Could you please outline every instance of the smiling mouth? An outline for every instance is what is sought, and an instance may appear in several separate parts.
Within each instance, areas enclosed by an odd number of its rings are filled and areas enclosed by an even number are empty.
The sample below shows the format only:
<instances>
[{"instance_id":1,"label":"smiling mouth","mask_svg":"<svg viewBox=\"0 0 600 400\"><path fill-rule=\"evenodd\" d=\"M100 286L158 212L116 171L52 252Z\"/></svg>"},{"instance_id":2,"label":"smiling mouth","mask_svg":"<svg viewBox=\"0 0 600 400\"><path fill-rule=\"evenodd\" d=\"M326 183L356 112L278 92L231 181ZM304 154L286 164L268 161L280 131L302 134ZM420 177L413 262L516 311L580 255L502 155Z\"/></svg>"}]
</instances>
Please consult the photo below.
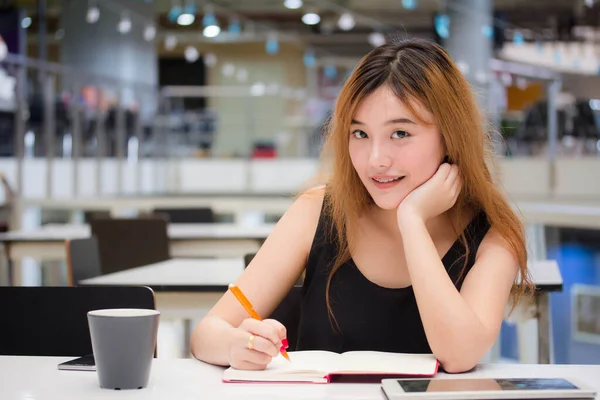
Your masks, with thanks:
<instances>
[{"instance_id":1,"label":"smiling mouth","mask_svg":"<svg viewBox=\"0 0 600 400\"><path fill-rule=\"evenodd\" d=\"M374 181L378 183L388 183L398 181L404 178L404 176L399 176L401 177L389 178L370 178Z\"/></svg>"}]
</instances>

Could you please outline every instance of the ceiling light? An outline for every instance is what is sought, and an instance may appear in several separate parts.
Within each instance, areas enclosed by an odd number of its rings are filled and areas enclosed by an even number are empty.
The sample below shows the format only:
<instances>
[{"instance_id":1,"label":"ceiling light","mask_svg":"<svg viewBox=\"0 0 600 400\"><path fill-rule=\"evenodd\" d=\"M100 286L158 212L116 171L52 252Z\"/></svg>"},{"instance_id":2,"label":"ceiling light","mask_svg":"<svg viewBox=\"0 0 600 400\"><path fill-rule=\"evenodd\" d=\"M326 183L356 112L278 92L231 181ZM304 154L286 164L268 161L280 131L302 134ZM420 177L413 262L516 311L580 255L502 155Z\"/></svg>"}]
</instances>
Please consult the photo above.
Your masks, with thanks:
<instances>
[{"instance_id":1,"label":"ceiling light","mask_svg":"<svg viewBox=\"0 0 600 400\"><path fill-rule=\"evenodd\" d=\"M216 37L221 31L218 21L213 12L211 6L207 6L203 20L203 24L204 28L203 31L203 36L210 38Z\"/></svg>"},{"instance_id":2,"label":"ceiling light","mask_svg":"<svg viewBox=\"0 0 600 400\"><path fill-rule=\"evenodd\" d=\"M306 24L307 25L315 25L319 23L320 21L320 16L316 13L312 12L308 12L302 16L302 22Z\"/></svg>"},{"instance_id":3,"label":"ceiling light","mask_svg":"<svg viewBox=\"0 0 600 400\"><path fill-rule=\"evenodd\" d=\"M324 73L327 78L331 79L335 79L337 75L337 68L333 65L326 65L324 69Z\"/></svg>"},{"instance_id":4,"label":"ceiling light","mask_svg":"<svg viewBox=\"0 0 600 400\"><path fill-rule=\"evenodd\" d=\"M416 8L416 0L402 0L402 6L406 9L412 10Z\"/></svg>"},{"instance_id":5,"label":"ceiling light","mask_svg":"<svg viewBox=\"0 0 600 400\"><path fill-rule=\"evenodd\" d=\"M176 36L172 35L168 35L165 39L165 48L170 51L171 50L173 50L176 46L177 44L177 40Z\"/></svg>"},{"instance_id":6,"label":"ceiling light","mask_svg":"<svg viewBox=\"0 0 600 400\"><path fill-rule=\"evenodd\" d=\"M187 46L185 49L184 54L186 61L190 62L191 63L195 62L199 57L199 53L197 49L195 47L191 46Z\"/></svg>"},{"instance_id":7,"label":"ceiling light","mask_svg":"<svg viewBox=\"0 0 600 400\"><path fill-rule=\"evenodd\" d=\"M125 34L129 32L131 30L132 24L131 20L127 14L123 13L122 17L118 24L117 29L121 34Z\"/></svg>"},{"instance_id":8,"label":"ceiling light","mask_svg":"<svg viewBox=\"0 0 600 400\"><path fill-rule=\"evenodd\" d=\"M32 19L30 17L26 17L22 19L21 24L22 28L26 29L31 26L32 22Z\"/></svg>"},{"instance_id":9,"label":"ceiling light","mask_svg":"<svg viewBox=\"0 0 600 400\"><path fill-rule=\"evenodd\" d=\"M266 90L266 86L262 82L258 82L251 86L250 91L252 96L262 96L265 94Z\"/></svg>"},{"instance_id":10,"label":"ceiling light","mask_svg":"<svg viewBox=\"0 0 600 400\"><path fill-rule=\"evenodd\" d=\"M151 41L155 38L156 34L156 29L153 25L149 25L145 27L143 35L145 40L147 41Z\"/></svg>"},{"instance_id":11,"label":"ceiling light","mask_svg":"<svg viewBox=\"0 0 600 400\"><path fill-rule=\"evenodd\" d=\"M313 50L307 50L303 56L303 62L306 67L311 67L311 68L316 66L316 58Z\"/></svg>"},{"instance_id":12,"label":"ceiling light","mask_svg":"<svg viewBox=\"0 0 600 400\"><path fill-rule=\"evenodd\" d=\"M481 70L475 74L475 80L480 83L483 84L487 83L488 79L488 75L485 71Z\"/></svg>"},{"instance_id":13,"label":"ceiling light","mask_svg":"<svg viewBox=\"0 0 600 400\"><path fill-rule=\"evenodd\" d=\"M373 47L377 47L382 45L386 42L385 38L383 34L378 32L374 32L368 35L368 41Z\"/></svg>"},{"instance_id":14,"label":"ceiling light","mask_svg":"<svg viewBox=\"0 0 600 400\"><path fill-rule=\"evenodd\" d=\"M302 0L285 0L284 2L284 6L289 9L299 9L303 4Z\"/></svg>"},{"instance_id":15,"label":"ceiling light","mask_svg":"<svg viewBox=\"0 0 600 400\"><path fill-rule=\"evenodd\" d=\"M275 33L270 33L267 38L266 45L265 43L266 52L269 54L274 54L278 53L279 49L279 44L277 36Z\"/></svg>"},{"instance_id":16,"label":"ceiling light","mask_svg":"<svg viewBox=\"0 0 600 400\"><path fill-rule=\"evenodd\" d=\"M346 13L341 14L338 21L338 27L343 30L346 31L352 30L355 26L356 25L355 20L352 14L346 12Z\"/></svg>"},{"instance_id":17,"label":"ceiling light","mask_svg":"<svg viewBox=\"0 0 600 400\"><path fill-rule=\"evenodd\" d=\"M221 30L219 26L217 25L209 25L203 29L203 36L210 38L214 38L214 37L218 36Z\"/></svg>"},{"instance_id":18,"label":"ceiling light","mask_svg":"<svg viewBox=\"0 0 600 400\"><path fill-rule=\"evenodd\" d=\"M213 53L208 53L204 55L203 60L206 66L211 67L215 66L217 62L217 58L215 54Z\"/></svg>"},{"instance_id":19,"label":"ceiling light","mask_svg":"<svg viewBox=\"0 0 600 400\"><path fill-rule=\"evenodd\" d=\"M235 71L235 67L233 64L229 63L225 63L222 68L222 72L224 76L228 77L232 77L234 75Z\"/></svg>"},{"instance_id":20,"label":"ceiling light","mask_svg":"<svg viewBox=\"0 0 600 400\"><path fill-rule=\"evenodd\" d=\"M468 63L463 60L459 60L456 64L458 68L461 72L462 74L466 75L469 73L470 69L470 67Z\"/></svg>"},{"instance_id":21,"label":"ceiling light","mask_svg":"<svg viewBox=\"0 0 600 400\"><path fill-rule=\"evenodd\" d=\"M234 35L237 35L241 33L241 26L239 20L235 17L233 17L230 21L228 28L228 32Z\"/></svg>"},{"instance_id":22,"label":"ceiling light","mask_svg":"<svg viewBox=\"0 0 600 400\"><path fill-rule=\"evenodd\" d=\"M100 16L100 12L98 7L96 6L91 6L93 7L89 7L86 16L86 21L91 24L92 24L98 21Z\"/></svg>"},{"instance_id":23,"label":"ceiling light","mask_svg":"<svg viewBox=\"0 0 600 400\"><path fill-rule=\"evenodd\" d=\"M192 24L195 20L195 16L192 14L187 13L183 13L177 17L177 24L183 26L187 26Z\"/></svg>"},{"instance_id":24,"label":"ceiling light","mask_svg":"<svg viewBox=\"0 0 600 400\"><path fill-rule=\"evenodd\" d=\"M181 14L177 18L177 24L184 26L191 25L195 20L196 9L195 5L193 1L188 1L185 6Z\"/></svg>"}]
</instances>

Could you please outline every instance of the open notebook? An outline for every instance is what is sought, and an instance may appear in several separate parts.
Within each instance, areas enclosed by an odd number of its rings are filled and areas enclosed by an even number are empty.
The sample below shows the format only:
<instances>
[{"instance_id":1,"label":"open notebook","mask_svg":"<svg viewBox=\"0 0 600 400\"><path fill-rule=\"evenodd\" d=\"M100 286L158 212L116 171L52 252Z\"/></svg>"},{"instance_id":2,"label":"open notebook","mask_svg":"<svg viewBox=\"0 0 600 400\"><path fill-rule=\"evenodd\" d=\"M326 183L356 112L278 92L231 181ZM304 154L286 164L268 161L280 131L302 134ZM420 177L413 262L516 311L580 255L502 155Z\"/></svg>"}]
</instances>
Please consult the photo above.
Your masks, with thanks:
<instances>
[{"instance_id":1,"label":"open notebook","mask_svg":"<svg viewBox=\"0 0 600 400\"><path fill-rule=\"evenodd\" d=\"M288 353L292 362L288 361L280 355L274 358L265 370L258 371L244 370L229 368L224 371L223 382L294 382L329 383L335 376L367 376L371 375L386 377L431 377L437 373L439 363L432 354L404 354L368 351L356 351L339 354L325 351L298 351Z\"/></svg>"}]
</instances>

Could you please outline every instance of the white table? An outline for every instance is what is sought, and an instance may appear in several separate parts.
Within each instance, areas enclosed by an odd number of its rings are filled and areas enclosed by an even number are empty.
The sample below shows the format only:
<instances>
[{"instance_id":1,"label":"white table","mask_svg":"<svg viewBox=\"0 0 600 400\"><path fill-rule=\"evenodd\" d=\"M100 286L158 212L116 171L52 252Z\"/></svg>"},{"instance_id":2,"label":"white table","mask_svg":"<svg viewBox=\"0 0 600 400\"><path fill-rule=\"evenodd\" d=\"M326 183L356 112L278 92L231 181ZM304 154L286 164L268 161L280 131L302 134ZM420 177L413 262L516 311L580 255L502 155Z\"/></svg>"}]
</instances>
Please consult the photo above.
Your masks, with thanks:
<instances>
[{"instance_id":1,"label":"white table","mask_svg":"<svg viewBox=\"0 0 600 400\"><path fill-rule=\"evenodd\" d=\"M379 384L268 384L222 383L221 376L224 368L208 365L193 359L161 359L159 350L159 358L154 359L148 388L138 390L116 391L100 389L96 372L58 371L57 364L70 358L48 357L14 357L0 356L0 368L1 374L0 398L8 400L19 399L54 400L107 399L182 400L236 399L277 400L283 399L340 400L350 399L384 400ZM600 365L511 365L489 364L478 366L472 373L449 375L440 372L435 379L452 379L470 377L520 378L529 377L563 378L574 377L593 387L600 392Z\"/></svg>"},{"instance_id":2,"label":"white table","mask_svg":"<svg viewBox=\"0 0 600 400\"><path fill-rule=\"evenodd\" d=\"M185 257L218 256L222 257L241 256L245 254L256 252L262 243L268 236L276 224L246 225L242 224L220 223L214 223L182 224L172 223L167 226L171 245L171 254L175 257ZM32 231L12 231L5 233L0 233L0 240L4 245L12 261L26 256L41 259L62 259L66 258L64 243L67 239L85 238L90 236L90 226L85 224L49 224Z\"/></svg>"},{"instance_id":3,"label":"white table","mask_svg":"<svg viewBox=\"0 0 600 400\"><path fill-rule=\"evenodd\" d=\"M229 283L233 283L243 271L245 267L243 257L236 258L194 259L176 258L144 266L91 278L79 282L80 285L137 285L148 286L157 292L167 291L172 292L225 292Z\"/></svg>"},{"instance_id":4,"label":"white table","mask_svg":"<svg viewBox=\"0 0 600 400\"><path fill-rule=\"evenodd\" d=\"M244 270L245 266L243 258L202 259L193 259L177 258L145 266L101 276L81 281L79 285L138 285L151 287L155 292L157 307L163 315L173 318L190 319L202 317L216 302L228 288L229 284L235 282Z\"/></svg>"}]
</instances>

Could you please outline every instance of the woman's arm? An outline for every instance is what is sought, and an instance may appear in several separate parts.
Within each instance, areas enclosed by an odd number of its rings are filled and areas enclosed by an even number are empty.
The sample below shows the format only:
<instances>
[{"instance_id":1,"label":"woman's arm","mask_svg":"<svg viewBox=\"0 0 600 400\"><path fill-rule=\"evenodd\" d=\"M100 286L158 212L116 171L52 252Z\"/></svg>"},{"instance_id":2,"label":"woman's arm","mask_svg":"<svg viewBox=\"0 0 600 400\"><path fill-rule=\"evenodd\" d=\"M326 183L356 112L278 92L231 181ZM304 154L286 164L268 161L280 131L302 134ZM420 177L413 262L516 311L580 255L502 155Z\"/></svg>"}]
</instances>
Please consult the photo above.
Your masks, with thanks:
<instances>
[{"instance_id":1,"label":"woman's arm","mask_svg":"<svg viewBox=\"0 0 600 400\"><path fill-rule=\"evenodd\" d=\"M473 368L491 347L496 339L500 329L506 304L518 270L518 264L504 239L492 228L485 237L480 245L474 265L466 276L460 292L456 288L446 271L425 224L420 218L404 216L399 222L407 264L420 314L428 341L433 352L447 372L462 372Z\"/></svg>"},{"instance_id":2,"label":"woman's arm","mask_svg":"<svg viewBox=\"0 0 600 400\"><path fill-rule=\"evenodd\" d=\"M289 291L303 271L317 226L323 199L323 189L314 189L299 197L281 219L236 283L252 303L257 313L264 318L269 316ZM236 340L240 343L247 343L249 333L236 328L249 317L235 297L228 290L200 323L195 328L192 334L190 345L192 353L196 358L213 364L230 365L229 352L230 344ZM272 334L266 324L256 324L250 329L259 329L257 336L267 337ZM245 323L253 324L253 320Z\"/></svg>"},{"instance_id":3,"label":"woman's arm","mask_svg":"<svg viewBox=\"0 0 600 400\"><path fill-rule=\"evenodd\" d=\"M433 177L409 194L398 207L397 214L398 227L401 233L406 260L419 311L430 347L447 372L460 372L472 369L494 343L500 329L504 312L518 269L518 263L505 240L492 227L485 236L476 255L476 261L467 275L459 292L446 271L426 226L428 220L445 212L455 205L463 184L457 166L443 163Z\"/></svg>"}]
</instances>

